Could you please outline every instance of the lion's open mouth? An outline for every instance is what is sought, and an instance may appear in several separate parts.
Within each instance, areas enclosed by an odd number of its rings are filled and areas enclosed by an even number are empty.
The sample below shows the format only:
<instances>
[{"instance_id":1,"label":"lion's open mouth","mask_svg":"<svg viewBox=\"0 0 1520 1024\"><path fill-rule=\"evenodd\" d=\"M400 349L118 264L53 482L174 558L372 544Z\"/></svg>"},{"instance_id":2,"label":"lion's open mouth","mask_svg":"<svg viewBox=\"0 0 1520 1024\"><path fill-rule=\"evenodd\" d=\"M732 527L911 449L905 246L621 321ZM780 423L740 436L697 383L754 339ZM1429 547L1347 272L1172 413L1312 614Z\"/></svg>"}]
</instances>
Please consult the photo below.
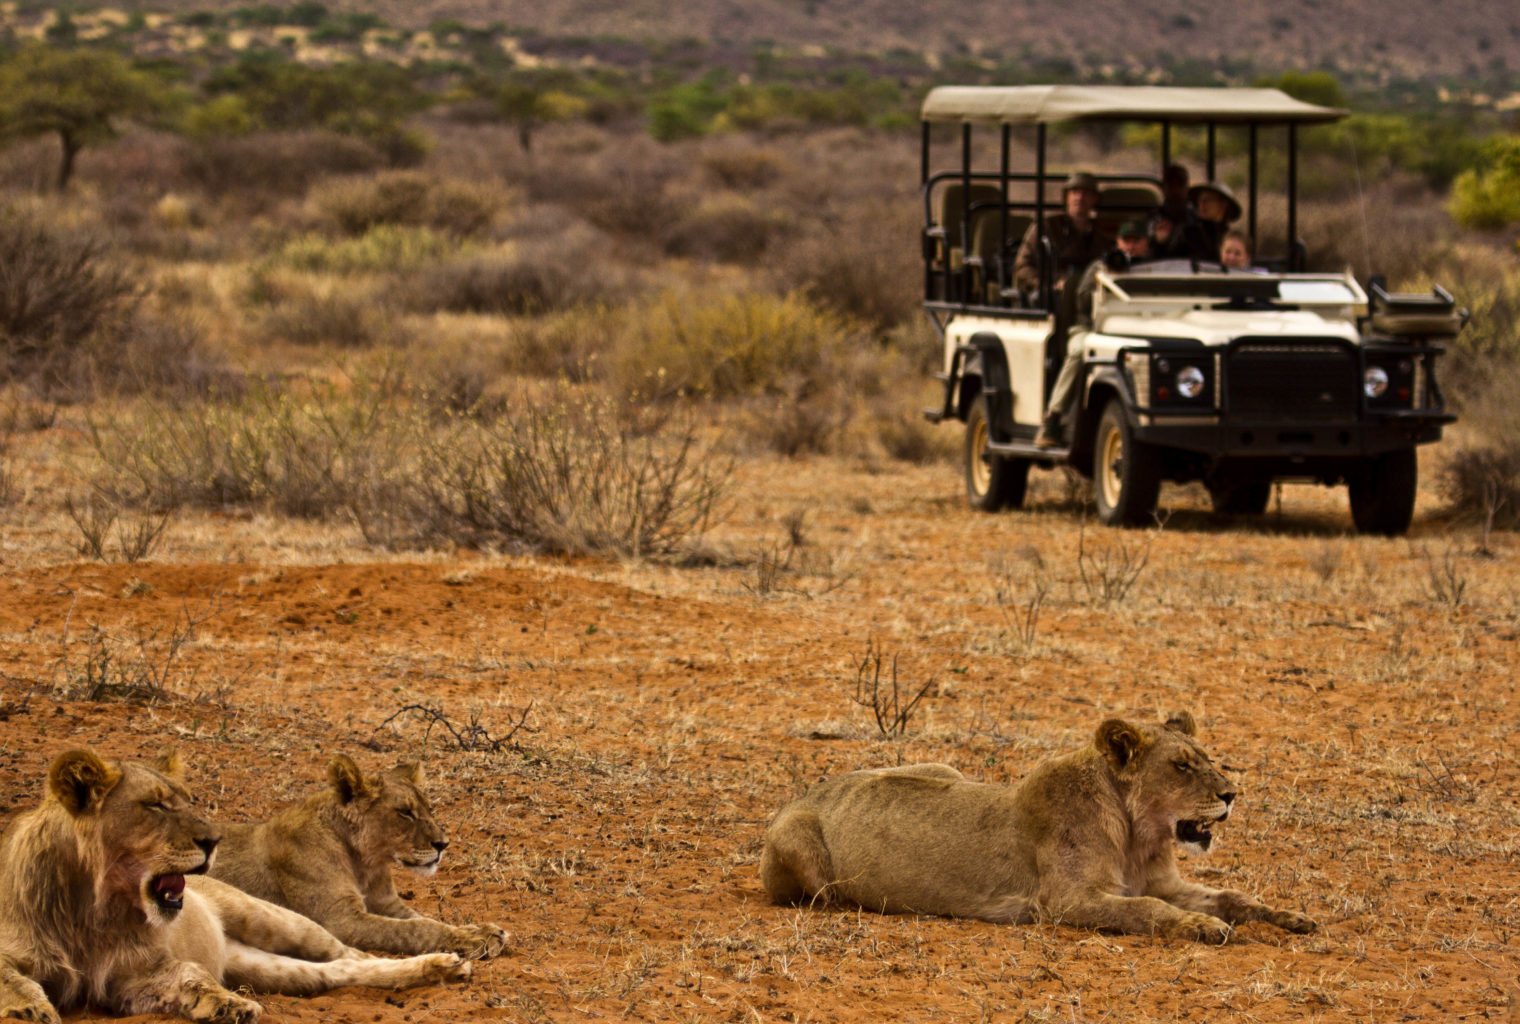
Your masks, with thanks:
<instances>
[{"instance_id":1,"label":"lion's open mouth","mask_svg":"<svg viewBox=\"0 0 1520 1024\"><path fill-rule=\"evenodd\" d=\"M167 914L173 914L182 909L187 874L203 874L209 870L210 860L208 856L201 864L182 873L166 873L152 876L149 881L148 890L150 896L159 910Z\"/></svg>"},{"instance_id":2,"label":"lion's open mouth","mask_svg":"<svg viewBox=\"0 0 1520 1024\"><path fill-rule=\"evenodd\" d=\"M1212 836L1210 823L1199 820L1179 820L1176 826L1176 837L1180 843L1197 846L1204 850L1208 850L1212 841Z\"/></svg>"},{"instance_id":3,"label":"lion's open mouth","mask_svg":"<svg viewBox=\"0 0 1520 1024\"><path fill-rule=\"evenodd\" d=\"M183 898L186 882L184 874L169 873L155 876L150 881L149 892L157 907L162 911L171 913L179 911L183 906Z\"/></svg>"}]
</instances>

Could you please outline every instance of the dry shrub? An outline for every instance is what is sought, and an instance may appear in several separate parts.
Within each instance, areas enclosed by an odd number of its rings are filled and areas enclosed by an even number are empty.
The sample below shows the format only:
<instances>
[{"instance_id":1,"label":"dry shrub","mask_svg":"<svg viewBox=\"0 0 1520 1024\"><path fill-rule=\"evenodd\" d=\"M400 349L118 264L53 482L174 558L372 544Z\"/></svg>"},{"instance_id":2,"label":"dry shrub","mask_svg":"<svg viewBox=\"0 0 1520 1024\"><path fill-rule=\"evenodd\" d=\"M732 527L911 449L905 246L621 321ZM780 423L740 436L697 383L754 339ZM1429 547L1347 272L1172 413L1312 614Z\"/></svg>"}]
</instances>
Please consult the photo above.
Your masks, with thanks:
<instances>
[{"instance_id":1,"label":"dry shrub","mask_svg":"<svg viewBox=\"0 0 1520 1024\"><path fill-rule=\"evenodd\" d=\"M683 395L707 398L790 393L798 390L787 383L797 378L812 381L824 380L840 362L837 352L850 345L869 345L869 341L844 318L820 309L798 294L777 297L760 293L687 295L668 293L658 301L631 311L623 340L604 365L604 373L629 395L665 399Z\"/></svg>"},{"instance_id":2,"label":"dry shrub","mask_svg":"<svg viewBox=\"0 0 1520 1024\"><path fill-rule=\"evenodd\" d=\"M139 315L129 322L110 345L96 346L93 376L100 385L121 395L146 395L172 399L189 399L214 394L228 399L241 395L246 385L245 376L228 368L224 361L208 351L200 332L192 324Z\"/></svg>"},{"instance_id":3,"label":"dry shrub","mask_svg":"<svg viewBox=\"0 0 1520 1024\"><path fill-rule=\"evenodd\" d=\"M604 231L633 239L658 239L662 231L681 217L685 204L670 192L668 186L689 171L685 150L665 149L644 136L619 138L617 147L607 147L594 152L578 151L560 160L547 153L527 169L523 179L531 200L562 205Z\"/></svg>"},{"instance_id":4,"label":"dry shrub","mask_svg":"<svg viewBox=\"0 0 1520 1024\"><path fill-rule=\"evenodd\" d=\"M185 176L213 195L232 191L265 192L280 195L304 195L315 182L327 177L372 171L386 164L384 156L371 146L352 136L320 131L261 133L240 137L210 139L196 146L186 155Z\"/></svg>"},{"instance_id":5,"label":"dry shrub","mask_svg":"<svg viewBox=\"0 0 1520 1024\"><path fill-rule=\"evenodd\" d=\"M511 372L527 376L581 383L599 379L608 356L624 337L628 313L595 304L557 315L528 318L514 323L508 358Z\"/></svg>"},{"instance_id":6,"label":"dry shrub","mask_svg":"<svg viewBox=\"0 0 1520 1024\"><path fill-rule=\"evenodd\" d=\"M1467 400L1457 442L1444 445L1444 458L1439 475L1439 485L1450 513L1461 519L1509 529L1520 527L1520 405L1515 402L1516 389L1520 387L1520 361L1513 354L1508 360L1489 365L1487 387Z\"/></svg>"},{"instance_id":7,"label":"dry shrub","mask_svg":"<svg viewBox=\"0 0 1520 1024\"><path fill-rule=\"evenodd\" d=\"M488 231L506 206L506 192L495 182L442 177L418 171L389 171L370 177L355 177L321 183L314 189L310 200L322 218L344 233L361 236L376 226L388 224L425 227L457 237L476 236Z\"/></svg>"},{"instance_id":8,"label":"dry shrub","mask_svg":"<svg viewBox=\"0 0 1520 1024\"><path fill-rule=\"evenodd\" d=\"M256 506L299 517L353 516L371 542L394 547L453 543L648 558L676 553L688 539L705 531L720 511L731 467L701 440L693 423L674 424L662 410L643 410L561 389L513 395L504 417L436 416L437 405L385 378L312 386L304 395L254 380L239 401L144 406L139 417L96 419L90 430L101 468L91 485L104 499L123 507Z\"/></svg>"},{"instance_id":9,"label":"dry shrub","mask_svg":"<svg viewBox=\"0 0 1520 1024\"><path fill-rule=\"evenodd\" d=\"M784 236L790 229L790 221L780 213L760 208L753 201L730 193L706 198L667 228L663 235L663 248L670 255L720 262L752 265L761 262L774 241Z\"/></svg>"},{"instance_id":10,"label":"dry shrub","mask_svg":"<svg viewBox=\"0 0 1520 1024\"><path fill-rule=\"evenodd\" d=\"M778 275L783 288L804 290L814 302L869 324L881 333L920 315L922 266L918 240L918 217L911 203L870 201L853 204L828 221L815 221L802 237L777 258Z\"/></svg>"},{"instance_id":11,"label":"dry shrub","mask_svg":"<svg viewBox=\"0 0 1520 1024\"><path fill-rule=\"evenodd\" d=\"M508 415L489 422L461 417L428 432L406 473L381 480L358 513L367 537L390 545L452 543L638 558L673 556L720 517L732 466L701 441L694 423L675 424L658 411L642 410L560 388L546 394L517 393Z\"/></svg>"},{"instance_id":12,"label":"dry shrub","mask_svg":"<svg viewBox=\"0 0 1520 1024\"><path fill-rule=\"evenodd\" d=\"M1301 202L1298 212L1298 235L1304 240L1310 269L1337 272L1350 268L1364 281L1372 274L1382 274L1395 289L1430 273L1431 265L1451 246L1453 234L1450 220L1440 206L1440 199L1418 180L1396 179L1378 184L1353 202ZM1261 239L1256 248L1265 255L1279 255L1284 249L1286 203L1279 195L1262 195L1258 220Z\"/></svg>"},{"instance_id":13,"label":"dry shrub","mask_svg":"<svg viewBox=\"0 0 1520 1024\"><path fill-rule=\"evenodd\" d=\"M742 191L750 191L762 189L774 183L789 171L787 160L774 150L747 146L730 145L704 155L700 161L711 178L724 188Z\"/></svg>"},{"instance_id":14,"label":"dry shrub","mask_svg":"<svg viewBox=\"0 0 1520 1024\"><path fill-rule=\"evenodd\" d=\"M395 309L374 289L367 287L353 288L327 287L298 290L272 305L260 319L259 332L265 339L282 341L301 346L328 346L351 349L366 348L381 344L404 345L409 336L397 318Z\"/></svg>"},{"instance_id":15,"label":"dry shrub","mask_svg":"<svg viewBox=\"0 0 1520 1024\"><path fill-rule=\"evenodd\" d=\"M93 419L90 434L102 468L92 484L98 493L124 505L164 510L189 505L216 509L230 505L266 507L287 515L314 518L350 508L367 480L382 474L399 449L394 387L387 381L313 385L303 396L264 380L253 379L235 400L143 405L135 416Z\"/></svg>"},{"instance_id":16,"label":"dry shrub","mask_svg":"<svg viewBox=\"0 0 1520 1024\"><path fill-rule=\"evenodd\" d=\"M48 393L82 388L92 356L91 349L129 324L141 292L127 271L95 236L52 228L40 215L9 208L0 210L0 379L23 379Z\"/></svg>"},{"instance_id":17,"label":"dry shrub","mask_svg":"<svg viewBox=\"0 0 1520 1024\"><path fill-rule=\"evenodd\" d=\"M572 229L552 237L520 239L499 250L432 266L411 277L405 289L405 304L415 310L512 314L535 313L565 309L590 302L608 303L622 300L636 288L636 272L607 256L608 243L604 236L584 225L575 225Z\"/></svg>"}]
</instances>

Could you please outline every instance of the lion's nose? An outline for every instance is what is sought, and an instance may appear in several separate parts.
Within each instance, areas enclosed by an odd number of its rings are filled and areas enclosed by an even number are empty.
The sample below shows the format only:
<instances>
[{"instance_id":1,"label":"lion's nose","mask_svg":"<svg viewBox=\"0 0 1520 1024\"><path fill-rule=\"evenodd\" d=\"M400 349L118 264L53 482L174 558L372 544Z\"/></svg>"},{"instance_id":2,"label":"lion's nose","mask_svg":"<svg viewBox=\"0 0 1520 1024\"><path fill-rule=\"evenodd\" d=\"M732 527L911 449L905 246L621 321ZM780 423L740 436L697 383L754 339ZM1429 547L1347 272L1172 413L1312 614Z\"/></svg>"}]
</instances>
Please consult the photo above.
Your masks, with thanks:
<instances>
[{"instance_id":1,"label":"lion's nose","mask_svg":"<svg viewBox=\"0 0 1520 1024\"><path fill-rule=\"evenodd\" d=\"M445 851L449 844L448 840L437 840L432 843L433 848L441 855Z\"/></svg>"},{"instance_id":2,"label":"lion's nose","mask_svg":"<svg viewBox=\"0 0 1520 1024\"><path fill-rule=\"evenodd\" d=\"M219 837L213 836L195 840L196 844L203 852L209 859L219 842Z\"/></svg>"},{"instance_id":3,"label":"lion's nose","mask_svg":"<svg viewBox=\"0 0 1520 1024\"><path fill-rule=\"evenodd\" d=\"M1219 793L1219 799L1228 807L1232 804L1237 795L1236 791L1230 790Z\"/></svg>"}]
</instances>

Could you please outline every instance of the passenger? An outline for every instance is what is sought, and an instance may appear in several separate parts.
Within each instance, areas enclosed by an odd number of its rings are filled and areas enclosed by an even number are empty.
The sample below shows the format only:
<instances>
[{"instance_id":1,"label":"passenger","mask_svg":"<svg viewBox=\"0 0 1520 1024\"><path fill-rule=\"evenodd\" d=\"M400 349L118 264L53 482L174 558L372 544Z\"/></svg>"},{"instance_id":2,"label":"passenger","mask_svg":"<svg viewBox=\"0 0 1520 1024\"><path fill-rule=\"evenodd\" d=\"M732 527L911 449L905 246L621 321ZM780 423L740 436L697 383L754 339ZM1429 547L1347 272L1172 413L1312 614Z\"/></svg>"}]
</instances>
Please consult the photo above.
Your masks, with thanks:
<instances>
[{"instance_id":1,"label":"passenger","mask_svg":"<svg viewBox=\"0 0 1520 1024\"><path fill-rule=\"evenodd\" d=\"M1185 226L1189 219L1197 217L1190 211L1187 218L1177 217L1163 207L1154 216L1150 224L1149 250L1152 257L1159 259L1178 258L1189 258L1188 235Z\"/></svg>"},{"instance_id":2,"label":"passenger","mask_svg":"<svg viewBox=\"0 0 1520 1024\"><path fill-rule=\"evenodd\" d=\"M1098 196L1097 181L1090 173L1078 172L1070 175L1063 188L1064 211L1044 218L1045 232L1050 241L1056 264L1054 269L1057 291L1063 291L1067 277L1080 272L1109 249L1111 242L1097 227L1094 217ZM1014 267L1014 284L1023 291L1032 292L1039 287L1041 246L1036 222L1026 231L1016 257Z\"/></svg>"},{"instance_id":3,"label":"passenger","mask_svg":"<svg viewBox=\"0 0 1520 1024\"><path fill-rule=\"evenodd\" d=\"M1183 221L1196 213L1189 198L1190 177L1187 168L1183 164L1172 163L1164 169L1161 181L1163 194L1160 211L1168 216L1175 222Z\"/></svg>"},{"instance_id":4,"label":"passenger","mask_svg":"<svg viewBox=\"0 0 1520 1024\"><path fill-rule=\"evenodd\" d=\"M1198 209L1198 231L1190 240L1190 257L1197 260L1213 261L1217 258L1223 237L1229 226L1242 215L1242 208L1228 187L1221 182L1210 182L1191 187L1188 194Z\"/></svg>"},{"instance_id":5,"label":"passenger","mask_svg":"<svg viewBox=\"0 0 1520 1024\"><path fill-rule=\"evenodd\" d=\"M1223 235L1218 256L1219 262L1223 267L1231 269L1251 269L1253 256L1250 238L1246 233L1238 230L1229 230Z\"/></svg>"},{"instance_id":6,"label":"passenger","mask_svg":"<svg viewBox=\"0 0 1520 1024\"><path fill-rule=\"evenodd\" d=\"M1120 227L1115 248L1089 265L1076 288L1076 325L1091 327L1092 322L1092 302L1098 270L1104 266L1118 273L1151 257L1150 238L1144 220L1131 220ZM1034 440L1035 447L1055 448L1065 445L1065 421L1076 396L1075 385L1083 363L1082 346L1068 344L1065 360L1050 395L1046 414Z\"/></svg>"}]
</instances>

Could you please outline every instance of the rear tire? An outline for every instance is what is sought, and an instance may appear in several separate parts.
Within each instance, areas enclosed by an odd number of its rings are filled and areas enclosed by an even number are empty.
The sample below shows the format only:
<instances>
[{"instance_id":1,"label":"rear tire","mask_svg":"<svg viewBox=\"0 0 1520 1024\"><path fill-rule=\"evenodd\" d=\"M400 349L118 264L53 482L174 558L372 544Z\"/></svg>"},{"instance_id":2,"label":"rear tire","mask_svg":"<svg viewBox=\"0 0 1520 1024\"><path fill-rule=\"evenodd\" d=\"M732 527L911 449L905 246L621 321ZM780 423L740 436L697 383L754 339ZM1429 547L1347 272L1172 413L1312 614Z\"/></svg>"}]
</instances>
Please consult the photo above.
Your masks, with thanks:
<instances>
[{"instance_id":1,"label":"rear tire","mask_svg":"<svg viewBox=\"0 0 1520 1024\"><path fill-rule=\"evenodd\" d=\"M973 509L989 512L1022 507L1025 498L1030 461L986 454L990 433L987 398L978 395L967 419L963 454L967 499Z\"/></svg>"},{"instance_id":2,"label":"rear tire","mask_svg":"<svg viewBox=\"0 0 1520 1024\"><path fill-rule=\"evenodd\" d=\"M1359 533L1398 537L1406 533L1412 521L1418 482L1417 455L1414 447L1385 453L1367 460L1357 474L1350 480L1348 488L1353 521Z\"/></svg>"},{"instance_id":3,"label":"rear tire","mask_svg":"<svg viewBox=\"0 0 1520 1024\"><path fill-rule=\"evenodd\" d=\"M1118 399L1111 399L1103 410L1095 438L1093 479L1099 520L1107 526L1145 526L1154 522L1161 480L1161 463L1157 449L1136 440L1122 405Z\"/></svg>"},{"instance_id":4,"label":"rear tire","mask_svg":"<svg viewBox=\"0 0 1520 1024\"><path fill-rule=\"evenodd\" d=\"M1272 481L1243 481L1226 484L1213 485L1208 488L1214 510L1217 514L1258 516L1264 513L1270 501L1272 490Z\"/></svg>"}]
</instances>

